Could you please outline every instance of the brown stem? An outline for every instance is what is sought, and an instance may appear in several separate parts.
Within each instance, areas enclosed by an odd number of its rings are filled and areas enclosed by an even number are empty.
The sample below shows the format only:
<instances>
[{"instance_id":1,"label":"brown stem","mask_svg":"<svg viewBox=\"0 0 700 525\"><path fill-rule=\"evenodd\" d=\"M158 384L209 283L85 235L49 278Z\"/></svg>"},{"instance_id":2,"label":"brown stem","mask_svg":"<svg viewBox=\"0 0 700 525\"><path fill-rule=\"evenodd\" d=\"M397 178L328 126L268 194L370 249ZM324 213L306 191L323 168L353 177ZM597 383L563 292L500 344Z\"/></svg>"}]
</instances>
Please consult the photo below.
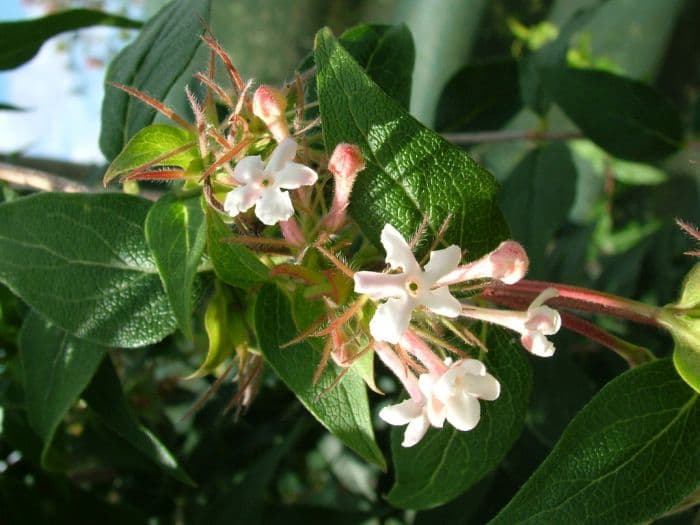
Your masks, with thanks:
<instances>
[{"instance_id":1,"label":"brown stem","mask_svg":"<svg viewBox=\"0 0 700 525\"><path fill-rule=\"evenodd\" d=\"M462 133L443 133L442 136L447 140L455 144L498 143L518 140L539 141L563 141L583 138L585 136L579 132L566 131L552 132L545 132L537 130L505 130L501 131L466 132Z\"/></svg>"}]
</instances>

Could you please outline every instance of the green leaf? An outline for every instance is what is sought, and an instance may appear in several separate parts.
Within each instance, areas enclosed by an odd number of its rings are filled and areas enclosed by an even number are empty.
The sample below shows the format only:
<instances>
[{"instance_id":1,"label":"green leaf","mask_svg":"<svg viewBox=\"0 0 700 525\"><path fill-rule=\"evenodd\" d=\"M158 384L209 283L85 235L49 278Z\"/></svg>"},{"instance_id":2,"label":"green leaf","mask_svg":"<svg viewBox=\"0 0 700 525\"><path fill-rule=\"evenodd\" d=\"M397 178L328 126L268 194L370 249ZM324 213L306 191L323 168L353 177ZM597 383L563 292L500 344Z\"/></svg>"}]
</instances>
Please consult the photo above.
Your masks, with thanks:
<instances>
[{"instance_id":1,"label":"green leaf","mask_svg":"<svg viewBox=\"0 0 700 525\"><path fill-rule=\"evenodd\" d=\"M106 75L106 83L115 82L134 88L161 102L172 92L176 92L184 98L184 83L180 77L192 68L198 50L203 44L199 37L209 20L211 0L175 0L167 5L146 23L136 39L119 53L112 61ZM156 114L155 110L113 86L107 85L102 107L102 125L100 137L100 149L110 161L117 156L124 146L138 131L152 123Z\"/></svg>"},{"instance_id":2,"label":"green leaf","mask_svg":"<svg viewBox=\"0 0 700 525\"><path fill-rule=\"evenodd\" d=\"M151 203L138 197L122 194L66 194L42 193L0 205L0 280L25 302L59 327L82 339L107 346L120 347L140 347L159 341L175 329L175 319L167 297L163 290L154 261L145 239L143 225Z\"/></svg>"},{"instance_id":3,"label":"green leaf","mask_svg":"<svg viewBox=\"0 0 700 525\"><path fill-rule=\"evenodd\" d=\"M392 453L396 476L396 481L387 497L392 504L403 508L424 509L438 506L457 497L481 479L498 465L520 434L522 430L531 388L532 374L523 349L517 341L500 329L491 329L486 340L486 345L490 350L485 361L488 371L498 379L501 385L501 393L498 399L492 402L481 401L481 420L474 430L467 432L458 431L448 424L442 429L431 429L417 445L407 448L401 446L404 428L396 428L392 433Z\"/></svg>"},{"instance_id":4,"label":"green leaf","mask_svg":"<svg viewBox=\"0 0 700 525\"><path fill-rule=\"evenodd\" d=\"M42 465L46 468L51 468L47 455L56 429L68 411L89 383L106 353L106 348L71 336L53 325L33 311L25 319L19 338L19 351L24 377L25 406L30 424L43 441Z\"/></svg>"},{"instance_id":5,"label":"green leaf","mask_svg":"<svg viewBox=\"0 0 700 525\"><path fill-rule=\"evenodd\" d=\"M188 485L195 485L187 474L179 465L175 457L158 438L138 422L127 402L118 376L111 360L105 358L83 396L84 400L102 423L146 458L174 478Z\"/></svg>"},{"instance_id":6,"label":"green leaf","mask_svg":"<svg viewBox=\"0 0 700 525\"><path fill-rule=\"evenodd\" d=\"M200 195L180 198L172 194L166 194L153 205L148 213L145 223L145 232L147 241L156 263L163 284L179 326L186 337L192 338L193 287L206 242L206 228Z\"/></svg>"},{"instance_id":7,"label":"green leaf","mask_svg":"<svg viewBox=\"0 0 700 525\"><path fill-rule=\"evenodd\" d=\"M567 53L572 36L588 23L596 12L598 6L594 5L578 9L566 22L561 29L557 38L534 53L523 58L518 62L519 68L519 82L521 89L521 96L524 103L541 116L545 115L551 104L550 96L543 88L539 73L539 68L546 67L563 66L566 62Z\"/></svg>"},{"instance_id":8,"label":"green leaf","mask_svg":"<svg viewBox=\"0 0 700 525\"><path fill-rule=\"evenodd\" d=\"M30 20L6 22L0 23L0 70L12 69L32 59L38 52L45 41L63 32L99 25L136 29L141 27L142 23L122 16L114 15L91 9L74 9L63 11L40 18Z\"/></svg>"},{"instance_id":9,"label":"green leaf","mask_svg":"<svg viewBox=\"0 0 700 525\"><path fill-rule=\"evenodd\" d=\"M632 161L652 161L665 157L678 150L683 140L683 128L679 113L663 95L648 85L606 72L558 67L539 69L539 75L548 94L589 138L599 146L615 156Z\"/></svg>"},{"instance_id":10,"label":"green leaf","mask_svg":"<svg viewBox=\"0 0 700 525\"><path fill-rule=\"evenodd\" d=\"M337 40L358 63L372 80L387 94L408 110L410 102L412 81L415 58L415 48L411 32L403 25L394 26L386 25L359 25L346 31ZM316 81L306 82L305 101L310 102L318 100ZM314 54L310 54L298 68L305 72L315 65ZM319 116L318 107L312 107L307 111L306 118L313 119Z\"/></svg>"},{"instance_id":11,"label":"green leaf","mask_svg":"<svg viewBox=\"0 0 700 525\"><path fill-rule=\"evenodd\" d=\"M171 152L187 148L154 164L148 169L163 167L179 167L186 170L194 163L193 168L197 168L201 163L195 139L187 130L164 124L153 124L142 129L132 137L118 156L112 161L103 178L103 182L105 186L114 179L124 175Z\"/></svg>"},{"instance_id":12,"label":"green leaf","mask_svg":"<svg viewBox=\"0 0 700 525\"><path fill-rule=\"evenodd\" d=\"M256 300L255 319L258 341L265 359L311 413L346 445L366 460L386 469L385 460L375 442L366 390L363 380L351 369L339 384L326 392L340 372L339 368L330 362L314 386L313 377L321 356L308 342L302 342L282 348L280 347L299 335L291 314L290 302L276 286L267 283L261 290Z\"/></svg>"},{"instance_id":13,"label":"green leaf","mask_svg":"<svg viewBox=\"0 0 700 525\"><path fill-rule=\"evenodd\" d=\"M521 107L517 62L513 60L502 60L467 66L459 70L448 82L443 90L437 107L435 128L443 132L497 130L508 121Z\"/></svg>"},{"instance_id":14,"label":"green leaf","mask_svg":"<svg viewBox=\"0 0 700 525\"><path fill-rule=\"evenodd\" d=\"M697 394L678 378L669 360L660 360L628 371L607 384L575 418L567 428L553 451L511 501L490 524L513 524L570 523L585 524L613 523L622 525L649 521L678 504L700 484L700 405Z\"/></svg>"},{"instance_id":15,"label":"green leaf","mask_svg":"<svg viewBox=\"0 0 700 525\"><path fill-rule=\"evenodd\" d=\"M268 281L268 268L248 249L244 246L226 241L232 238L234 234L215 210L207 208L206 214L207 228L207 241L208 253L217 276L226 283L232 286L247 289L264 282Z\"/></svg>"},{"instance_id":16,"label":"green leaf","mask_svg":"<svg viewBox=\"0 0 700 525\"><path fill-rule=\"evenodd\" d=\"M670 330L675 343L673 355L673 361L679 375L693 388L700 393L700 263L697 263L686 276L679 301L675 304L665 308L662 321Z\"/></svg>"},{"instance_id":17,"label":"green leaf","mask_svg":"<svg viewBox=\"0 0 700 525\"><path fill-rule=\"evenodd\" d=\"M208 351L205 359L198 369L188 378L200 377L214 371L236 348L237 344L247 340L247 331L243 317L242 307L232 300L232 294L230 289L216 281L216 290L206 309L204 321L206 331L208 338Z\"/></svg>"},{"instance_id":18,"label":"green leaf","mask_svg":"<svg viewBox=\"0 0 700 525\"><path fill-rule=\"evenodd\" d=\"M377 25L362 25L349 29L338 38L340 43L363 69L368 76L388 95L394 99L403 107L408 109L410 102L415 50L412 35L404 24L395 26Z\"/></svg>"},{"instance_id":19,"label":"green leaf","mask_svg":"<svg viewBox=\"0 0 700 525\"><path fill-rule=\"evenodd\" d=\"M497 183L491 174L474 162L469 156L417 122L403 108L380 89L333 37L329 30L323 29L316 36L315 58L318 69L317 82L326 148L330 153L337 143L347 142L360 145L368 166L359 176L355 185L349 211L363 231L375 244L379 244L379 235L385 224L392 224L407 237L416 232L425 215L428 219L428 233L434 236L450 214L452 220L444 238L447 243L454 243L469 250L471 256L476 257L492 248L507 235L507 227L496 203Z\"/></svg>"},{"instance_id":20,"label":"green leaf","mask_svg":"<svg viewBox=\"0 0 700 525\"><path fill-rule=\"evenodd\" d=\"M577 171L566 145L559 143L552 143L532 150L519 162L504 183L501 201L502 208L510 225L513 238L523 244L527 251L533 270L541 274L547 245L554 234L566 220L576 196Z\"/></svg>"}]
</instances>

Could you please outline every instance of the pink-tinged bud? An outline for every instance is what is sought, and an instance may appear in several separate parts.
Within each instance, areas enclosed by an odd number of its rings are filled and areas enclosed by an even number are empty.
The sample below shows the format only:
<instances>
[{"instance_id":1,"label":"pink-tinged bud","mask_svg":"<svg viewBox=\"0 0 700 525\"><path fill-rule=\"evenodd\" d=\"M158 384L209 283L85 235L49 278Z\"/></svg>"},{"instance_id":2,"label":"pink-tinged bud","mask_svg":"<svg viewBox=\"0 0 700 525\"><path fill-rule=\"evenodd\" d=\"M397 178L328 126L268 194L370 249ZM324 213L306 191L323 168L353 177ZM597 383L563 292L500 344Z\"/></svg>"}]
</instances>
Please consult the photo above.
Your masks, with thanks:
<instances>
[{"instance_id":1,"label":"pink-tinged bud","mask_svg":"<svg viewBox=\"0 0 700 525\"><path fill-rule=\"evenodd\" d=\"M278 143L289 136L289 132L285 114L287 103L286 98L282 92L270 86L262 85L255 92L253 98L253 114L265 123L275 139Z\"/></svg>"},{"instance_id":2,"label":"pink-tinged bud","mask_svg":"<svg viewBox=\"0 0 700 525\"><path fill-rule=\"evenodd\" d=\"M328 164L329 171L333 174L335 187L331 208L325 221L326 228L332 232L341 228L345 220L351 193L358 173L365 169L365 162L359 147L355 145L342 143L335 147Z\"/></svg>"},{"instance_id":3,"label":"pink-tinged bud","mask_svg":"<svg viewBox=\"0 0 700 525\"><path fill-rule=\"evenodd\" d=\"M352 363L352 356L349 351L349 349L344 336L340 330L334 330L331 332L332 344L332 348L331 357L336 364L337 365L343 368L349 367Z\"/></svg>"},{"instance_id":4,"label":"pink-tinged bud","mask_svg":"<svg viewBox=\"0 0 700 525\"><path fill-rule=\"evenodd\" d=\"M448 285L466 281L482 279L491 279L498 280L506 284L514 284L524 277L529 267L529 259L523 247L517 242L510 239L501 243L495 250L475 261L459 267L439 280L436 285Z\"/></svg>"},{"instance_id":5,"label":"pink-tinged bud","mask_svg":"<svg viewBox=\"0 0 700 525\"><path fill-rule=\"evenodd\" d=\"M282 234L285 240L295 247L300 247L305 244L305 240L303 234L300 229L297 222L293 216L289 220L281 221L279 223Z\"/></svg>"}]
</instances>

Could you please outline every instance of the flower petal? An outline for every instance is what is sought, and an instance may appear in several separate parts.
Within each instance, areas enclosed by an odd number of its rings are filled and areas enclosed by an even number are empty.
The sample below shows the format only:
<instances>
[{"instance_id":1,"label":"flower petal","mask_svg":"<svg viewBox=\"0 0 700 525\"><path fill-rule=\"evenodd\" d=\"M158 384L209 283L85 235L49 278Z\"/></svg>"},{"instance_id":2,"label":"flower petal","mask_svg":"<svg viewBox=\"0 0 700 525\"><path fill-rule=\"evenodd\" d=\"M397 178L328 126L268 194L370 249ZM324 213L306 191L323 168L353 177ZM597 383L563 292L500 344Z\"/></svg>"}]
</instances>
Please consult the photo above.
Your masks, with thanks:
<instances>
[{"instance_id":1,"label":"flower petal","mask_svg":"<svg viewBox=\"0 0 700 525\"><path fill-rule=\"evenodd\" d=\"M423 416L414 419L409 423L405 431L402 446L405 447L412 447L420 441L426 433L430 425L427 417Z\"/></svg>"},{"instance_id":2,"label":"flower petal","mask_svg":"<svg viewBox=\"0 0 700 525\"><path fill-rule=\"evenodd\" d=\"M264 165L261 159L261 157L256 155L257 156L249 156L245 157L238 162L234 168L232 175L235 180L242 184L247 184L253 181L256 181L263 177Z\"/></svg>"},{"instance_id":3,"label":"flower petal","mask_svg":"<svg viewBox=\"0 0 700 525\"><path fill-rule=\"evenodd\" d=\"M431 425L437 428L442 428L445 420L445 406L443 402L433 394L433 388L436 382L436 378L431 374L422 374L418 380L420 390L426 400L425 407L425 413Z\"/></svg>"},{"instance_id":4,"label":"flower petal","mask_svg":"<svg viewBox=\"0 0 700 525\"><path fill-rule=\"evenodd\" d=\"M445 286L434 290L430 290L419 296L420 303L436 314L448 317L456 317L461 313L462 309L461 303L454 297L450 294L448 287Z\"/></svg>"},{"instance_id":5,"label":"flower petal","mask_svg":"<svg viewBox=\"0 0 700 525\"><path fill-rule=\"evenodd\" d=\"M561 326L561 317L558 311L544 305L536 308L528 310L528 317L524 325L527 330L536 331L546 335L552 335L558 332Z\"/></svg>"},{"instance_id":6,"label":"flower petal","mask_svg":"<svg viewBox=\"0 0 700 525\"><path fill-rule=\"evenodd\" d=\"M265 225L273 225L280 221L289 219L294 213L294 209L289 194L278 189L274 188L264 189L254 211L256 215Z\"/></svg>"},{"instance_id":7,"label":"flower petal","mask_svg":"<svg viewBox=\"0 0 700 525\"><path fill-rule=\"evenodd\" d=\"M244 212L254 205L260 198L262 194L262 190L253 184L247 184L234 189L227 194L224 203L224 210L232 217L236 217L239 213Z\"/></svg>"},{"instance_id":8,"label":"flower petal","mask_svg":"<svg viewBox=\"0 0 700 525\"><path fill-rule=\"evenodd\" d=\"M420 273L421 270L409 246L399 232L391 224L386 224L381 233L380 240L386 252L386 261L392 269L402 268L403 272L411 274Z\"/></svg>"},{"instance_id":9,"label":"flower petal","mask_svg":"<svg viewBox=\"0 0 700 525\"><path fill-rule=\"evenodd\" d=\"M478 424L480 417L480 406L477 399L465 393L460 393L449 400L446 404L446 415L447 421L451 423L454 427L461 431L468 431L472 429Z\"/></svg>"},{"instance_id":10,"label":"flower petal","mask_svg":"<svg viewBox=\"0 0 700 525\"><path fill-rule=\"evenodd\" d=\"M379 341L385 341L397 345L401 337L408 327L410 323L412 311L415 305L413 301L406 297L402 298L392 298L379 306L376 311L369 325L373 338Z\"/></svg>"},{"instance_id":11,"label":"flower petal","mask_svg":"<svg viewBox=\"0 0 700 525\"><path fill-rule=\"evenodd\" d=\"M295 157L298 145L294 139L288 137L280 142L267 160L266 171L273 173L281 171L284 167L286 163L291 162Z\"/></svg>"},{"instance_id":12,"label":"flower petal","mask_svg":"<svg viewBox=\"0 0 700 525\"><path fill-rule=\"evenodd\" d=\"M531 331L523 334L521 338L521 342L525 348L533 354L542 357L550 357L555 353L555 345L550 341L541 333L535 331Z\"/></svg>"},{"instance_id":13,"label":"flower petal","mask_svg":"<svg viewBox=\"0 0 700 525\"><path fill-rule=\"evenodd\" d=\"M405 282L405 276L402 274L388 274L366 271L362 271L354 273L354 291L358 293L366 294L375 300L384 299L392 297L403 297L406 295Z\"/></svg>"},{"instance_id":14,"label":"flower petal","mask_svg":"<svg viewBox=\"0 0 700 525\"><path fill-rule=\"evenodd\" d=\"M468 394L477 398L492 401L499 397L501 388L499 382L490 374L486 373L483 375L466 375L464 383L464 391Z\"/></svg>"},{"instance_id":15,"label":"flower petal","mask_svg":"<svg viewBox=\"0 0 700 525\"><path fill-rule=\"evenodd\" d=\"M312 169L302 164L294 162L287 162L282 169L276 172L275 179L277 186L286 189L295 189L300 187L314 184L317 181L318 177L317 173Z\"/></svg>"},{"instance_id":16,"label":"flower petal","mask_svg":"<svg viewBox=\"0 0 700 525\"><path fill-rule=\"evenodd\" d=\"M379 411L379 417L390 425L399 426L407 424L414 419L421 415L423 407L409 398L409 399L397 404L384 407Z\"/></svg>"},{"instance_id":17,"label":"flower petal","mask_svg":"<svg viewBox=\"0 0 700 525\"><path fill-rule=\"evenodd\" d=\"M461 259L461 250L457 245L452 245L447 248L431 252L429 261L425 267L425 281L430 287L442 277L455 270L458 266Z\"/></svg>"},{"instance_id":18,"label":"flower petal","mask_svg":"<svg viewBox=\"0 0 700 525\"><path fill-rule=\"evenodd\" d=\"M538 308L544 304L548 300L559 296L558 290L552 287L550 287L545 289L533 300L528 309L529 310L533 310Z\"/></svg>"}]
</instances>

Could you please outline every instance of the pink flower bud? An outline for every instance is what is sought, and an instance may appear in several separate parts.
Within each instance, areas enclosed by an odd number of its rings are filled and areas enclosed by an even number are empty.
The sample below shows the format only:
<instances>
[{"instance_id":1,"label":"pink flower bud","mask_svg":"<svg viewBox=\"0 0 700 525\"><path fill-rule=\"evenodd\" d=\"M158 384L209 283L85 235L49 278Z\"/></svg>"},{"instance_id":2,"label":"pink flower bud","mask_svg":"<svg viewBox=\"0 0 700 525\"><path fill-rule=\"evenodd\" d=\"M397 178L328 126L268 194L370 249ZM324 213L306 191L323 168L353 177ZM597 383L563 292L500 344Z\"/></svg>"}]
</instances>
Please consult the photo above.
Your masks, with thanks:
<instances>
[{"instance_id":1,"label":"pink flower bud","mask_svg":"<svg viewBox=\"0 0 700 525\"><path fill-rule=\"evenodd\" d=\"M529 267L529 260L523 247L517 242L510 239L501 243L496 249L477 260L459 267L455 270L438 281L437 285L448 285L471 280L475 280L488 278L498 280L506 284L514 284L524 277Z\"/></svg>"},{"instance_id":2,"label":"pink flower bud","mask_svg":"<svg viewBox=\"0 0 700 525\"><path fill-rule=\"evenodd\" d=\"M365 162L359 147L355 145L342 143L337 145L332 154L328 164L328 169L334 176L335 189L331 208L325 222L329 231L337 231L342 225L345 220L348 205L353 186L357 177L357 174L365 168Z\"/></svg>"},{"instance_id":3,"label":"pink flower bud","mask_svg":"<svg viewBox=\"0 0 700 525\"><path fill-rule=\"evenodd\" d=\"M253 114L265 123L275 139L278 143L288 137L289 133L285 113L287 102L286 98L282 92L270 86L262 85L255 92L253 98Z\"/></svg>"},{"instance_id":4,"label":"pink flower bud","mask_svg":"<svg viewBox=\"0 0 700 525\"><path fill-rule=\"evenodd\" d=\"M284 238L288 242L293 246L300 247L305 244L305 239L297 222L294 217L289 218L289 219L279 222L280 228Z\"/></svg>"}]
</instances>

